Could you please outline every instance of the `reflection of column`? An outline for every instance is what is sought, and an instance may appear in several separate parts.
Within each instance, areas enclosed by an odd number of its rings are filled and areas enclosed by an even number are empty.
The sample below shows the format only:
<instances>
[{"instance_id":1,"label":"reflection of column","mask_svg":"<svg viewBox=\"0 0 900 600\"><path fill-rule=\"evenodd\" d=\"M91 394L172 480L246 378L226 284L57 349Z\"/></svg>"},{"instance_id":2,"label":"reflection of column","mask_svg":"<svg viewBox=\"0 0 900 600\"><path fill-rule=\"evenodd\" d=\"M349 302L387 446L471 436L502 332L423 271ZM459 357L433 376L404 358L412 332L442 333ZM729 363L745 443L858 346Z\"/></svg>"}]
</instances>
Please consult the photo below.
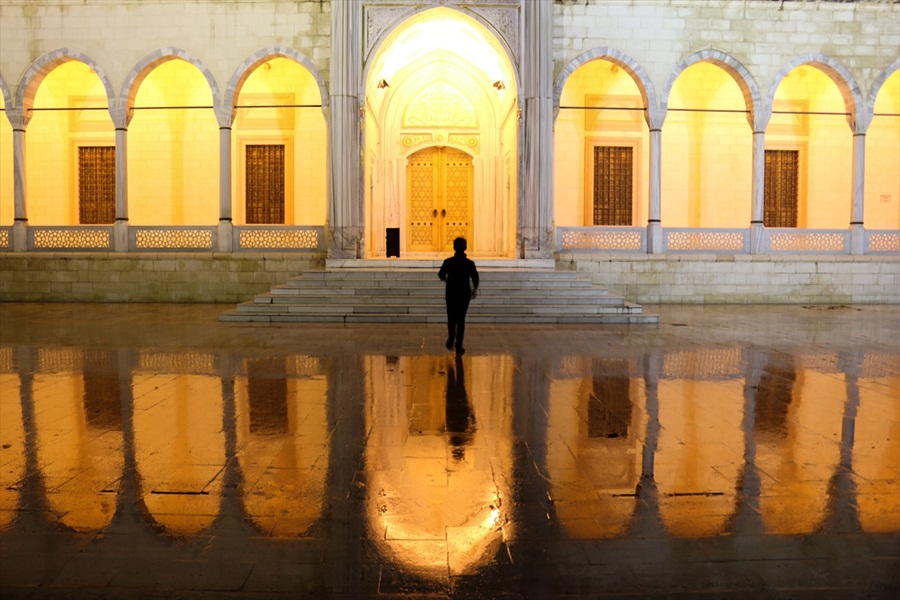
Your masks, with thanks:
<instances>
[{"instance_id":1,"label":"reflection of column","mask_svg":"<svg viewBox=\"0 0 900 600\"><path fill-rule=\"evenodd\" d=\"M252 536L255 532L246 524L244 506L241 495L249 491L242 489L243 474L238 457L236 405L235 398L235 372L234 357L230 355L219 355L219 362L222 391L223 410L224 458L224 470L218 518L213 527L220 536L224 528L232 532L241 532Z\"/></svg>"},{"instance_id":2,"label":"reflection of column","mask_svg":"<svg viewBox=\"0 0 900 600\"><path fill-rule=\"evenodd\" d=\"M331 530L328 540L332 546L328 555L341 558L330 563L330 592L336 596L375 588L379 575L379 562L366 552L366 522L365 511L366 481L354 481L357 471L363 469L363 455L366 444L365 418L364 411L366 394L363 376L365 371L361 356L344 356L334 357L325 367L328 384L327 397L327 426L332 435L329 451L329 468L325 494L332 517L326 521Z\"/></svg>"},{"instance_id":3,"label":"reflection of column","mask_svg":"<svg viewBox=\"0 0 900 600\"><path fill-rule=\"evenodd\" d=\"M27 195L26 164L25 160L26 142L25 130L30 119L21 108L14 109L7 106L6 113L12 126L13 134L13 167L14 189L14 218L12 246L13 251L19 252L27 250Z\"/></svg>"},{"instance_id":4,"label":"reflection of column","mask_svg":"<svg viewBox=\"0 0 900 600\"><path fill-rule=\"evenodd\" d=\"M647 423L643 448L641 478L636 490L637 501L630 529L630 536L657 536L666 531L661 519L657 485L655 479L655 455L657 451L660 429L658 387L659 374L663 355L656 354L644 356L644 380L645 384Z\"/></svg>"},{"instance_id":5,"label":"reflection of column","mask_svg":"<svg viewBox=\"0 0 900 600\"><path fill-rule=\"evenodd\" d=\"M516 444L512 449L513 457L510 477L513 483L511 487L511 500L505 512L510 520L504 529L512 539L549 539L555 510L546 477L542 476L538 469L547 470L547 449L549 386L553 358L542 356L526 356L519 358L513 372L512 431ZM537 552L524 552L520 561L514 561L521 581L528 581L530 596L541 598L553 597L555 590L551 578L534 578L533 574L546 568L545 557Z\"/></svg>"},{"instance_id":6,"label":"reflection of column","mask_svg":"<svg viewBox=\"0 0 900 600\"><path fill-rule=\"evenodd\" d=\"M30 528L43 529L49 527L44 516L48 514L46 488L38 460L38 439L33 392L34 359L31 347L15 347L14 352L14 364L20 378L20 397L24 436L24 447L25 461L23 479L21 483L19 501L20 515L16 522L20 528Z\"/></svg>"},{"instance_id":7,"label":"reflection of column","mask_svg":"<svg viewBox=\"0 0 900 600\"><path fill-rule=\"evenodd\" d=\"M647 252L651 254L663 253L663 240L661 224L661 128L651 126L649 132L650 145L649 150L649 212L647 238Z\"/></svg>"},{"instance_id":8,"label":"reflection of column","mask_svg":"<svg viewBox=\"0 0 900 600\"><path fill-rule=\"evenodd\" d=\"M134 112L124 108L109 109L115 128L115 178L116 200L116 219L114 229L113 247L115 251L124 252L128 250L128 222L127 151L127 127Z\"/></svg>"},{"instance_id":9,"label":"reflection of column","mask_svg":"<svg viewBox=\"0 0 900 600\"><path fill-rule=\"evenodd\" d=\"M853 135L852 196L852 204L850 226L850 254L865 254L864 207L865 154L865 131L854 131Z\"/></svg>"},{"instance_id":10,"label":"reflection of column","mask_svg":"<svg viewBox=\"0 0 900 600\"><path fill-rule=\"evenodd\" d=\"M752 201L750 233L750 250L751 254L763 253L764 216L765 168L765 130L759 131L753 130Z\"/></svg>"},{"instance_id":11,"label":"reflection of column","mask_svg":"<svg viewBox=\"0 0 900 600\"><path fill-rule=\"evenodd\" d=\"M329 154L330 162L330 184L329 226L330 234L329 255L338 258L357 258L362 256L363 250L362 228L363 196L361 192L360 171L361 160L360 105L358 96L360 88L359 73L361 59L362 15L361 2L332 2L331 7L332 17L331 26L331 118Z\"/></svg>"},{"instance_id":12,"label":"reflection of column","mask_svg":"<svg viewBox=\"0 0 900 600\"><path fill-rule=\"evenodd\" d=\"M744 464L737 483L738 494L737 505L730 528L731 533L755 534L764 532L765 527L761 517L759 502L761 487L760 477L756 465L756 402L761 376L760 361L762 357L758 352L751 351L747 364L744 383L744 403L742 428L744 435Z\"/></svg>"},{"instance_id":13,"label":"reflection of column","mask_svg":"<svg viewBox=\"0 0 900 600\"><path fill-rule=\"evenodd\" d=\"M858 532L862 529L856 503L857 488L853 478L852 461L855 437L855 425L860 399L857 377L853 373L853 366L849 365L841 370L845 371L847 398L842 419L840 460L828 485L828 502L825 510L824 531Z\"/></svg>"},{"instance_id":14,"label":"reflection of column","mask_svg":"<svg viewBox=\"0 0 900 600\"><path fill-rule=\"evenodd\" d=\"M124 533L141 528L150 523L149 512L143 500L141 477L137 465L136 446L134 424L134 411L132 382L133 356L130 349L119 349L117 359L119 386L119 395L121 403L121 424L123 440L123 472L118 488L115 512L109 528L110 532Z\"/></svg>"},{"instance_id":15,"label":"reflection of column","mask_svg":"<svg viewBox=\"0 0 900 600\"><path fill-rule=\"evenodd\" d=\"M553 25L552 2L525 2L523 6L524 14L524 40L525 56L523 62L524 110L524 162L522 204L519 216L519 230L518 243L525 255L519 257L549 257L553 251L552 218L553 113L552 90L552 29Z\"/></svg>"}]
</instances>

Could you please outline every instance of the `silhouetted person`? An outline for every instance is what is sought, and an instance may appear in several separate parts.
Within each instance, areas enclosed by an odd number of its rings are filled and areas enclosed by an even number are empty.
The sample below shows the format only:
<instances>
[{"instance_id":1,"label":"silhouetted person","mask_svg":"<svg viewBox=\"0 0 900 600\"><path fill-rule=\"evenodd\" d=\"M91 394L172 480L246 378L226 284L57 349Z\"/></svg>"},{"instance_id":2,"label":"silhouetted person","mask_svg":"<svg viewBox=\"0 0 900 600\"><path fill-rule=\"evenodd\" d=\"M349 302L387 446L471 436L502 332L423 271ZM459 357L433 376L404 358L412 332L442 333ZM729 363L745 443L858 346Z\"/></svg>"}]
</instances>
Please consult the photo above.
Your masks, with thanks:
<instances>
[{"instance_id":1,"label":"silhouetted person","mask_svg":"<svg viewBox=\"0 0 900 600\"><path fill-rule=\"evenodd\" d=\"M463 342L465 327L465 319L470 300L476 297L479 280L478 272L473 261L467 258L465 252L467 245L465 238L458 237L453 241L454 255L443 262L438 275L441 280L446 282L445 300L447 309L448 337L446 344L447 349L451 349L455 345L457 354L464 353Z\"/></svg>"}]
</instances>

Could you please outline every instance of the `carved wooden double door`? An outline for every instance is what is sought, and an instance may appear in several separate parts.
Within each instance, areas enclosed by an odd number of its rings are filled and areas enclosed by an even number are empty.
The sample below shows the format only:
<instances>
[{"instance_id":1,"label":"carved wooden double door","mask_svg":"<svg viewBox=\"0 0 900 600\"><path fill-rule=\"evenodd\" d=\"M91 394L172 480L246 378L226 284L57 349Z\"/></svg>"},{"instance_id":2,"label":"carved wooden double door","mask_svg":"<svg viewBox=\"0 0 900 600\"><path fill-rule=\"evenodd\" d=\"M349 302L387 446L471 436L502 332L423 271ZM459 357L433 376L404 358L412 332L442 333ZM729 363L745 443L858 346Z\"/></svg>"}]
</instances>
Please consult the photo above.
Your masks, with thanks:
<instances>
[{"instance_id":1,"label":"carved wooden double door","mask_svg":"<svg viewBox=\"0 0 900 600\"><path fill-rule=\"evenodd\" d=\"M471 233L473 202L473 170L472 157L465 152L447 147L429 147L410 155L407 164L407 213L408 217L407 242L407 252L452 252L452 242L457 237L465 237L472 249Z\"/></svg>"}]
</instances>

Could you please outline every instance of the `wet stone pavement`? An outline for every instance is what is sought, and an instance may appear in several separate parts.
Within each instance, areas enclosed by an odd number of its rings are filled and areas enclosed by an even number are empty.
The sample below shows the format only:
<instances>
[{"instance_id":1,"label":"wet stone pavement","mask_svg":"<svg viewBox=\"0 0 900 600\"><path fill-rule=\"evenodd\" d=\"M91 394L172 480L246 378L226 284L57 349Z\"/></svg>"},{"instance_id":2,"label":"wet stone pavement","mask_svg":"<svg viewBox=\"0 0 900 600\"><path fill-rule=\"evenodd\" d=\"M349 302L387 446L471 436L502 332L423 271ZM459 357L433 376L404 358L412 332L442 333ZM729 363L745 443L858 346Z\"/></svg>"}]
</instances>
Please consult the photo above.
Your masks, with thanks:
<instances>
[{"instance_id":1,"label":"wet stone pavement","mask_svg":"<svg viewBox=\"0 0 900 600\"><path fill-rule=\"evenodd\" d=\"M893 598L900 589L900 306L645 306L661 317L659 325L525 326L469 325L463 357L445 351L443 325L252 325L219 323L225 305L4 304L0 313L0 598L472 598Z\"/></svg>"}]
</instances>

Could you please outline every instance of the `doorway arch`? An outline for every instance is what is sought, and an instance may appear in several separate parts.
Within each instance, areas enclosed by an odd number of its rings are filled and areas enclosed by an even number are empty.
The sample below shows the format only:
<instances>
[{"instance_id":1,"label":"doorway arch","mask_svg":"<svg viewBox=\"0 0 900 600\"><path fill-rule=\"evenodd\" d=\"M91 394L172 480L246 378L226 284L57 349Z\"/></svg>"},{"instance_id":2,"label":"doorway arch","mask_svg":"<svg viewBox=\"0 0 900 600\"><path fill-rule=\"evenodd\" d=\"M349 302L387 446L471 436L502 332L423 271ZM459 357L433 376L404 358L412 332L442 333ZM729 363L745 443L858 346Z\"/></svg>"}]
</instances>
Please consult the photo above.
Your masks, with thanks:
<instances>
[{"instance_id":1,"label":"doorway arch","mask_svg":"<svg viewBox=\"0 0 900 600\"><path fill-rule=\"evenodd\" d=\"M368 257L385 256L385 233L388 228L399 228L401 254L417 256L446 252L439 242L428 251L411 236L409 157L426 148L455 149L471 157L471 219L468 225L470 254L483 257L513 257L515 251L518 156L518 111L517 78L506 48L485 25L459 11L444 6L416 13L398 24L383 40L368 62L365 75L364 144L365 245Z\"/></svg>"}]
</instances>

